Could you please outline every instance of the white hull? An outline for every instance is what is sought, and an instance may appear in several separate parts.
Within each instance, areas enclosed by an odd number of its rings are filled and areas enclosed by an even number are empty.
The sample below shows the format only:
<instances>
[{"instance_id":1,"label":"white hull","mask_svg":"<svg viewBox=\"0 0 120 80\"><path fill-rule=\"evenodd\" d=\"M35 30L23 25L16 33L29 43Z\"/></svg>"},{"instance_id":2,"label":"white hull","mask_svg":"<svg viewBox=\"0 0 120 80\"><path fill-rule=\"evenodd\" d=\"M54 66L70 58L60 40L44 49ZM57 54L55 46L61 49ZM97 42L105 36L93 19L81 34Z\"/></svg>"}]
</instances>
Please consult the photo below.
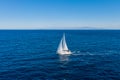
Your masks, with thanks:
<instances>
[{"instance_id":1,"label":"white hull","mask_svg":"<svg viewBox=\"0 0 120 80\"><path fill-rule=\"evenodd\" d=\"M73 53L71 51L67 52L69 51L58 51L57 53L60 55L66 55L64 54L68 55Z\"/></svg>"}]
</instances>

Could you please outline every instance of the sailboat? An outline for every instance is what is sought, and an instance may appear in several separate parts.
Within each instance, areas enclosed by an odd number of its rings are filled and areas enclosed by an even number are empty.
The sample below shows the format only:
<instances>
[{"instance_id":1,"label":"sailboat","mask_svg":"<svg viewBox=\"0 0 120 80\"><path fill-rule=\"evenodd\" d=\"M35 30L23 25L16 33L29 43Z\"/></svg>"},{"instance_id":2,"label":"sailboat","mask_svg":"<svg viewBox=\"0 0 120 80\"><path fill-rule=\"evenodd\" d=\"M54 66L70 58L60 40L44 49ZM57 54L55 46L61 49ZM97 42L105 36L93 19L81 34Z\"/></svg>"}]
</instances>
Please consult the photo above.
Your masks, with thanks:
<instances>
[{"instance_id":1,"label":"sailboat","mask_svg":"<svg viewBox=\"0 0 120 80\"><path fill-rule=\"evenodd\" d=\"M72 54L72 52L68 49L65 38L65 34L63 34L63 36L59 44L57 51L58 54L63 55L68 54Z\"/></svg>"}]
</instances>

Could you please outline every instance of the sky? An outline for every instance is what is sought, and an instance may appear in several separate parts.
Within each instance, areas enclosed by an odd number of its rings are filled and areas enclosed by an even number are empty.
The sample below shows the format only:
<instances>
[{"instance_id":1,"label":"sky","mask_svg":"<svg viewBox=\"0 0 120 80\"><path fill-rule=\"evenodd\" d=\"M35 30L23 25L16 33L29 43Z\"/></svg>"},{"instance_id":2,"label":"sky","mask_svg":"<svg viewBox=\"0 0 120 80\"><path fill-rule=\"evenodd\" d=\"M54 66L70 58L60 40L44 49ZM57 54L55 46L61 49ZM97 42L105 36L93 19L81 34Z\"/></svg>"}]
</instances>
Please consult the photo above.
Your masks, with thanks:
<instances>
[{"instance_id":1,"label":"sky","mask_svg":"<svg viewBox=\"0 0 120 80\"><path fill-rule=\"evenodd\" d=\"M0 29L120 29L120 0L0 0Z\"/></svg>"}]
</instances>

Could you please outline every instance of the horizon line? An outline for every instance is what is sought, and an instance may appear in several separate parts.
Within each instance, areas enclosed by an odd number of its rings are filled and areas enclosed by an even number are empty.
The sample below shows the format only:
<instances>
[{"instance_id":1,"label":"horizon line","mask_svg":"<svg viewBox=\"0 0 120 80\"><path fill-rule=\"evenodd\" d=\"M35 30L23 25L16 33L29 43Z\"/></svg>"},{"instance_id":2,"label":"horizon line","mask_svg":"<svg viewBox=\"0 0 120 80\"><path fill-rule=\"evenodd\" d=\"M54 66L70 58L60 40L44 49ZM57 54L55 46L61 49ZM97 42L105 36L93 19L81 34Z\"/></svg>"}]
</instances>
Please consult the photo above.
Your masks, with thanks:
<instances>
[{"instance_id":1,"label":"horizon line","mask_svg":"<svg viewBox=\"0 0 120 80\"><path fill-rule=\"evenodd\" d=\"M108 28L104 29L57 29L53 28L55 29L0 29L1 30L120 30L120 29L106 29Z\"/></svg>"}]
</instances>

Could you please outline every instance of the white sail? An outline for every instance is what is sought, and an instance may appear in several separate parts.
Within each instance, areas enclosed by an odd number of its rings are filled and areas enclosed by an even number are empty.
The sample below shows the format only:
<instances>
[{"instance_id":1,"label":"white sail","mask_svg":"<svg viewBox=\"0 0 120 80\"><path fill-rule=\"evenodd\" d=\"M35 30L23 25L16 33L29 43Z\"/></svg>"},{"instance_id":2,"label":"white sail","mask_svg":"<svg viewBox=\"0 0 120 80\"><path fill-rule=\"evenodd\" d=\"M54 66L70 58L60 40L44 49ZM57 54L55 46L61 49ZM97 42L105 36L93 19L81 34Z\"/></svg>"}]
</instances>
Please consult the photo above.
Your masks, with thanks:
<instances>
[{"instance_id":1,"label":"white sail","mask_svg":"<svg viewBox=\"0 0 120 80\"><path fill-rule=\"evenodd\" d=\"M62 54L71 54L71 53L67 46L65 38L65 34L64 34L59 44L57 51L57 53Z\"/></svg>"},{"instance_id":2,"label":"white sail","mask_svg":"<svg viewBox=\"0 0 120 80\"><path fill-rule=\"evenodd\" d=\"M62 46L63 40L61 38L61 40L58 47L57 52L61 52L63 50Z\"/></svg>"},{"instance_id":3,"label":"white sail","mask_svg":"<svg viewBox=\"0 0 120 80\"><path fill-rule=\"evenodd\" d=\"M63 36L63 41L62 39L63 43L63 50L68 50L68 49L65 38L65 33Z\"/></svg>"}]
</instances>

